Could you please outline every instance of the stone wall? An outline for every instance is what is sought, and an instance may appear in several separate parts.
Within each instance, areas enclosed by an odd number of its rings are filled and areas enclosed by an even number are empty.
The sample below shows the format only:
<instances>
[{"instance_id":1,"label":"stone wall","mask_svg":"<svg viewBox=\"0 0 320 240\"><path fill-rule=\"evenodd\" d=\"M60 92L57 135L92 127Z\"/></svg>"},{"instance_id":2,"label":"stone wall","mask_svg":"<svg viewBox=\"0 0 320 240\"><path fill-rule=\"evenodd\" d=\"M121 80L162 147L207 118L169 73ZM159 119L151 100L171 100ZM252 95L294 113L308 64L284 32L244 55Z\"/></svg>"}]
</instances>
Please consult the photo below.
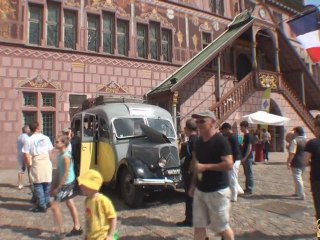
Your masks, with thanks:
<instances>
[{"instance_id":1,"label":"stone wall","mask_svg":"<svg viewBox=\"0 0 320 240\"><path fill-rule=\"evenodd\" d=\"M109 58L98 56L92 56L62 52L55 52L15 47L0 46L0 129L1 135L0 142L1 146L0 151L0 168L17 166L16 159L16 138L20 134L23 123L22 110L28 110L28 107L23 106L23 92L51 92L56 94L56 124L55 135L59 134L62 129L70 125L69 108L69 94L81 94L85 95L89 98L104 94L112 94L133 95L137 97L141 97L148 91L153 88L175 71L176 67L171 65L155 63L144 61L138 61L121 58ZM41 82L35 87L34 85L37 80Z\"/></svg>"}]
</instances>

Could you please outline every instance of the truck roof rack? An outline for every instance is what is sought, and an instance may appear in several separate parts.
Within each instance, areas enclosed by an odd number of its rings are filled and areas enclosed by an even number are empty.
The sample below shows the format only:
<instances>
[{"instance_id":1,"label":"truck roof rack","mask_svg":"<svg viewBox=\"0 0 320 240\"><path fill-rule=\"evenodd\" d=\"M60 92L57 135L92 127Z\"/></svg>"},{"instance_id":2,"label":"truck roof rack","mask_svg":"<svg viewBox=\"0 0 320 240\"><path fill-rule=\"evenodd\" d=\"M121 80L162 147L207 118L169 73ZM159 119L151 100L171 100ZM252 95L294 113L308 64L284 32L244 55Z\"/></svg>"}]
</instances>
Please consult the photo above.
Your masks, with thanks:
<instances>
[{"instance_id":1,"label":"truck roof rack","mask_svg":"<svg viewBox=\"0 0 320 240\"><path fill-rule=\"evenodd\" d=\"M145 101L141 98L138 98L134 96L128 95L124 96L114 95L102 95L95 98L89 98L85 100L82 104L82 110L85 110L94 106L102 105L110 103L142 103Z\"/></svg>"}]
</instances>

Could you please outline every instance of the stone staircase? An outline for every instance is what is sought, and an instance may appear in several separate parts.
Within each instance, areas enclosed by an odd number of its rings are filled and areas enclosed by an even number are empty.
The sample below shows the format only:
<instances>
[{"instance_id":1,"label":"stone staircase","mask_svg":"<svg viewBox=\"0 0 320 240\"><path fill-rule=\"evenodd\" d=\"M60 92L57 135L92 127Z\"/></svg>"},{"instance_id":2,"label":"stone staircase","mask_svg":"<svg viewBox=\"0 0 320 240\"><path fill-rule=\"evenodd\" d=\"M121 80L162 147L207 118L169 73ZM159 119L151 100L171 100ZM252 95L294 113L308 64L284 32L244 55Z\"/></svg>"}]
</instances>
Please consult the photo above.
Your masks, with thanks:
<instances>
[{"instance_id":1,"label":"stone staircase","mask_svg":"<svg viewBox=\"0 0 320 240\"><path fill-rule=\"evenodd\" d=\"M251 72L242 79L237 85L224 95L219 101L212 105L213 106L209 109L214 112L218 118L217 125L218 126L223 122L238 108L256 91L263 89L255 87L255 73ZM280 76L278 79L278 87L277 91L283 94L283 95L300 116L301 118L314 134L315 132L314 119L306 107L296 95L292 89L286 81Z\"/></svg>"},{"instance_id":2,"label":"stone staircase","mask_svg":"<svg viewBox=\"0 0 320 240\"><path fill-rule=\"evenodd\" d=\"M306 107L296 95L292 88L289 85L284 79L280 78L279 85L279 90L288 101L300 116L313 133L315 133L315 130L314 119Z\"/></svg>"},{"instance_id":3,"label":"stone staircase","mask_svg":"<svg viewBox=\"0 0 320 240\"><path fill-rule=\"evenodd\" d=\"M239 107L255 92L253 73L250 73L244 77L238 84L223 96L220 100L220 101L217 102L209 109L215 113L218 119L217 126L218 126L224 121Z\"/></svg>"}]
</instances>

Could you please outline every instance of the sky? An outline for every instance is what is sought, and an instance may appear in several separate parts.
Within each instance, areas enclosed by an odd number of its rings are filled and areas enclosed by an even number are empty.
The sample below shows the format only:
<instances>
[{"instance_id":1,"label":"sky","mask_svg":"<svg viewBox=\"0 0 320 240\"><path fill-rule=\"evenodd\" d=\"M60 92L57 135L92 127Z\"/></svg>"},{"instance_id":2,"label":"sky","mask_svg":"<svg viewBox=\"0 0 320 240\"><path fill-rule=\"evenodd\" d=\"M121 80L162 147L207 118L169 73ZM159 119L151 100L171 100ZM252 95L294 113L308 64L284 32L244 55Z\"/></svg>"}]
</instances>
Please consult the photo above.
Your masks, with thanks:
<instances>
[{"instance_id":1,"label":"sky","mask_svg":"<svg viewBox=\"0 0 320 240\"><path fill-rule=\"evenodd\" d=\"M309 4L317 6L320 5L320 0L304 0L305 4L305 5L309 5ZM320 6L318 8L320 11Z\"/></svg>"}]
</instances>

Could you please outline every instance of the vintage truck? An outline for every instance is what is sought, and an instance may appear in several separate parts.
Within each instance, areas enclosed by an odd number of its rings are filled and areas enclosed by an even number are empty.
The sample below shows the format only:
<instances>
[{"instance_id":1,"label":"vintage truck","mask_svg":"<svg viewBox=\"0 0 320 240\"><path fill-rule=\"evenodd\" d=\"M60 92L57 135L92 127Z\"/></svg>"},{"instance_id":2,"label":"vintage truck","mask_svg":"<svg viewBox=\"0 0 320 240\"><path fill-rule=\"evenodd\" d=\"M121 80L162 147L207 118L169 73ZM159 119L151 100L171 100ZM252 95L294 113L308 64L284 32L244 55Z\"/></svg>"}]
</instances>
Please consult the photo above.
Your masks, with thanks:
<instances>
[{"instance_id":1,"label":"vintage truck","mask_svg":"<svg viewBox=\"0 0 320 240\"><path fill-rule=\"evenodd\" d=\"M147 104L123 98L111 99L102 97L95 99L93 106L90 106L74 115L71 122L71 127L77 134L79 141L78 153L79 159L74 160L79 164L80 174L91 168L99 170L103 177L106 184L120 190L122 197L127 204L132 207L138 207L142 205L145 193L166 188L170 188L175 189L181 181L180 166L180 162L178 153L177 136L170 113L164 109L157 106Z\"/></svg>"}]
</instances>

